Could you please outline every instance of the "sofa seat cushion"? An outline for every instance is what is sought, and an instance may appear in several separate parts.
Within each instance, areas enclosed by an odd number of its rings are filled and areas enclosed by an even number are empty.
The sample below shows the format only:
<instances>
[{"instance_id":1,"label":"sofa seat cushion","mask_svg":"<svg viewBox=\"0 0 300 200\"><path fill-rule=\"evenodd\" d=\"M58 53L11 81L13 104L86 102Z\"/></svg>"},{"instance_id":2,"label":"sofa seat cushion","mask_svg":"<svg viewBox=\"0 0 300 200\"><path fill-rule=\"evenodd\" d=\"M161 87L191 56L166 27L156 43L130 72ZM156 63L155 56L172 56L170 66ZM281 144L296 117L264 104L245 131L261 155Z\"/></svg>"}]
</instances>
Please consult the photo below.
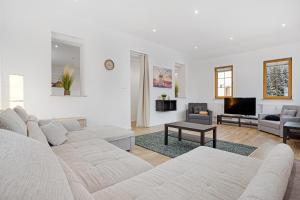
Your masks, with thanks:
<instances>
[{"instance_id":1,"label":"sofa seat cushion","mask_svg":"<svg viewBox=\"0 0 300 200\"><path fill-rule=\"evenodd\" d=\"M85 188L91 193L101 190L109 186L117 183L127 179L141 173L146 171L152 168L150 164L144 161L139 158L134 156L129 153L118 148L104 140L100 139L95 139L74 143L66 144L58 146L52 148L54 152L64 160L81 181Z\"/></svg>"},{"instance_id":2,"label":"sofa seat cushion","mask_svg":"<svg viewBox=\"0 0 300 200\"><path fill-rule=\"evenodd\" d=\"M73 131L68 133L67 138L68 138L67 143L79 142L82 141L89 140L97 138L99 139L103 139L109 142L111 142L117 140L124 139L122 138L134 137L134 133L130 130L109 126L100 126L102 127L92 128L86 128L82 130L78 131Z\"/></svg>"},{"instance_id":3,"label":"sofa seat cushion","mask_svg":"<svg viewBox=\"0 0 300 200\"><path fill-rule=\"evenodd\" d=\"M276 121L264 120L260 120L259 124L260 122L260 126L261 125L271 128L276 129L280 129L280 121Z\"/></svg>"},{"instance_id":4,"label":"sofa seat cushion","mask_svg":"<svg viewBox=\"0 0 300 200\"><path fill-rule=\"evenodd\" d=\"M68 181L73 194L74 199L77 200L94 200L93 196L90 194L82 184L78 177L74 173L68 165L59 157L58 158L58 159L64 171Z\"/></svg>"},{"instance_id":5,"label":"sofa seat cushion","mask_svg":"<svg viewBox=\"0 0 300 200\"><path fill-rule=\"evenodd\" d=\"M131 200L149 199L163 200L168 199L177 200L196 199L219 200L231 200L238 199L249 183L252 177L256 174L261 162L252 158L226 152L206 147L200 147L181 156L171 160L147 172L93 194L96 200L110 200L114 199Z\"/></svg>"},{"instance_id":6,"label":"sofa seat cushion","mask_svg":"<svg viewBox=\"0 0 300 200\"><path fill-rule=\"evenodd\" d=\"M189 114L189 119L199 119L208 120L210 118L209 115L205 115L195 114Z\"/></svg>"},{"instance_id":7,"label":"sofa seat cushion","mask_svg":"<svg viewBox=\"0 0 300 200\"><path fill-rule=\"evenodd\" d=\"M7 200L18 200L22 199L27 200L72 200L73 196L65 175L56 156L50 148L39 142L16 133L3 130L0 130L0 199Z\"/></svg>"}]
</instances>

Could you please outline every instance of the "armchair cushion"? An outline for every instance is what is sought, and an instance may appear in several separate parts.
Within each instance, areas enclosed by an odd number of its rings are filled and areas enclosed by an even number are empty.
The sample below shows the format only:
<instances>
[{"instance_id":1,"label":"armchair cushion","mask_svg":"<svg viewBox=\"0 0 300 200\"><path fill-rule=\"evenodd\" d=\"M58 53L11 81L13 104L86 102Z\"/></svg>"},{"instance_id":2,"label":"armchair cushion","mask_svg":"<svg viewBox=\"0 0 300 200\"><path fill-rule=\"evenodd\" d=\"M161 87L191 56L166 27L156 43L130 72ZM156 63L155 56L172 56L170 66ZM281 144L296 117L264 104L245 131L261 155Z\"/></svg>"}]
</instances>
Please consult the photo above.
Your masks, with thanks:
<instances>
[{"instance_id":1,"label":"armchair cushion","mask_svg":"<svg viewBox=\"0 0 300 200\"><path fill-rule=\"evenodd\" d=\"M193 113L195 114L199 114L200 110L201 112L201 107L196 106L196 107L193 108Z\"/></svg>"},{"instance_id":2,"label":"armchair cushion","mask_svg":"<svg viewBox=\"0 0 300 200\"><path fill-rule=\"evenodd\" d=\"M280 117L277 115L267 115L265 118L265 120L276 121L280 121Z\"/></svg>"},{"instance_id":3,"label":"armchair cushion","mask_svg":"<svg viewBox=\"0 0 300 200\"><path fill-rule=\"evenodd\" d=\"M188 113L195 113L193 114L197 113L197 114L201 111L205 111L209 110L207 108L207 103L189 103L188 106Z\"/></svg>"},{"instance_id":4,"label":"armchair cushion","mask_svg":"<svg viewBox=\"0 0 300 200\"><path fill-rule=\"evenodd\" d=\"M281 114L282 117L295 117L297 113L297 110L285 109L284 108Z\"/></svg>"},{"instance_id":5,"label":"armchair cushion","mask_svg":"<svg viewBox=\"0 0 300 200\"><path fill-rule=\"evenodd\" d=\"M189 114L189 119L209 119L209 116L207 115L193 114Z\"/></svg>"}]
</instances>

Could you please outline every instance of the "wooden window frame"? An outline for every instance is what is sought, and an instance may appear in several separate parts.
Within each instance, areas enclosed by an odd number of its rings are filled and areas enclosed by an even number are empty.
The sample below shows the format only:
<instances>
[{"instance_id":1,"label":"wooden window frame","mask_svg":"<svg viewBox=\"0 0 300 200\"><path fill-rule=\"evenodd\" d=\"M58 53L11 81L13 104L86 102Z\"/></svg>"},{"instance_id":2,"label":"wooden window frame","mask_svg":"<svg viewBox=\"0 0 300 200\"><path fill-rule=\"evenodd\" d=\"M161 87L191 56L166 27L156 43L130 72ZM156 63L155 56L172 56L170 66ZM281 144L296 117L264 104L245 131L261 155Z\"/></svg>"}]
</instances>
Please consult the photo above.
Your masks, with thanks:
<instances>
[{"instance_id":1,"label":"wooden window frame","mask_svg":"<svg viewBox=\"0 0 300 200\"><path fill-rule=\"evenodd\" d=\"M215 67L215 99L217 99L232 98L233 96L233 74L234 76L233 69L233 65L227 65L225 66ZM231 96L218 96L218 71L219 69L223 69L226 68L230 68L232 73L231 82Z\"/></svg>"},{"instance_id":2,"label":"wooden window frame","mask_svg":"<svg viewBox=\"0 0 300 200\"><path fill-rule=\"evenodd\" d=\"M290 57L288 58L286 58L276 59L264 61L263 78L263 99L270 100L292 100L292 58ZM267 96L267 64L269 63L278 62L282 62L284 61L288 61L288 68L289 72L288 79L288 96Z\"/></svg>"}]
</instances>

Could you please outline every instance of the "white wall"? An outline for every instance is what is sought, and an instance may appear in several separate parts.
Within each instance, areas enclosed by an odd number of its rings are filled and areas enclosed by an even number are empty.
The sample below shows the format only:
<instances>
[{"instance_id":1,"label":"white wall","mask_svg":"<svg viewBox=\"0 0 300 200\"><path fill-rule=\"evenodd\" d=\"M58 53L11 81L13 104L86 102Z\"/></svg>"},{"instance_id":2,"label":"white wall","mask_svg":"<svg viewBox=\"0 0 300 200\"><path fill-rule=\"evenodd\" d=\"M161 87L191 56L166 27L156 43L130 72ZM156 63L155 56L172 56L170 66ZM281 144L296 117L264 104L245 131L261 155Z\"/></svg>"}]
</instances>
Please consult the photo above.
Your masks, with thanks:
<instances>
[{"instance_id":1,"label":"white wall","mask_svg":"<svg viewBox=\"0 0 300 200\"><path fill-rule=\"evenodd\" d=\"M149 55L150 79L152 86L152 65L173 67L176 62L188 64L186 56L166 47L124 34L101 28L99 24L78 20L75 15L70 16L67 10L59 11L59 8L52 9L51 1L47 2L41 1L26 1L6 0L0 5L6 8L3 14L6 18L4 29L1 29L3 40L2 46L5 50L3 54L2 97L4 107L8 107L8 74L24 74L24 89L25 107L29 113L35 114L40 118L79 116L86 116L90 125L97 125L106 124L129 128L130 122L130 50L141 52ZM83 78L83 86L87 97L59 97L51 96L51 31L77 37L83 39L83 66L81 74ZM183 118L183 112L185 108L185 101L180 101L178 107L179 112L158 113L154 111L156 97L162 93L162 89L151 88L151 106L150 125L161 124ZM103 66L103 61L108 58L112 58L115 62L116 68L112 71L106 71ZM166 90L167 94L174 98L174 90Z\"/></svg>"},{"instance_id":2,"label":"white wall","mask_svg":"<svg viewBox=\"0 0 300 200\"><path fill-rule=\"evenodd\" d=\"M189 93L190 101L205 102L209 102L209 107L215 111L215 114L219 113L223 111L223 101L214 99L214 67L233 64L234 66L234 78L233 83L234 81L233 95L236 97L256 97L258 106L257 112L273 112L271 113L279 112L283 104L295 104L300 105L300 92L299 88L300 84L299 74L300 72L299 68L300 62L300 42L297 43L269 48L233 55L205 60L200 61L200 60L193 62L190 67L190 72L188 77L189 83ZM288 57L293 57L293 100L263 100L263 61L280 58L285 58Z\"/></svg>"}]
</instances>

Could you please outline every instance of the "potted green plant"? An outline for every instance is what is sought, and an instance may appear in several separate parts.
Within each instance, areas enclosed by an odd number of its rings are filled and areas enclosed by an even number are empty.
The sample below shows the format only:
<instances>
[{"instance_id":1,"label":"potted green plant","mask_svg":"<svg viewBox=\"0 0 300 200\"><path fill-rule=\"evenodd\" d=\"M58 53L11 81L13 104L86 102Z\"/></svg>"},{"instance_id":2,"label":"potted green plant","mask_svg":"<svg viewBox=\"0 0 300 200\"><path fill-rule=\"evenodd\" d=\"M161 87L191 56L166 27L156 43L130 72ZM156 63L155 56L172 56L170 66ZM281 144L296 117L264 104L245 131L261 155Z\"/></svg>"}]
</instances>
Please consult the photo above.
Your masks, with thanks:
<instances>
[{"instance_id":1,"label":"potted green plant","mask_svg":"<svg viewBox=\"0 0 300 200\"><path fill-rule=\"evenodd\" d=\"M176 82L175 87L175 96L177 99L178 95L179 89L179 86Z\"/></svg>"},{"instance_id":2,"label":"potted green plant","mask_svg":"<svg viewBox=\"0 0 300 200\"><path fill-rule=\"evenodd\" d=\"M162 94L161 96L163 100L166 100L167 95L166 94Z\"/></svg>"},{"instance_id":3,"label":"potted green plant","mask_svg":"<svg viewBox=\"0 0 300 200\"><path fill-rule=\"evenodd\" d=\"M70 90L74 80L73 74L74 70L68 66L67 65L64 69L64 71L61 79L62 85L62 86L64 89L64 95L70 95Z\"/></svg>"}]
</instances>

